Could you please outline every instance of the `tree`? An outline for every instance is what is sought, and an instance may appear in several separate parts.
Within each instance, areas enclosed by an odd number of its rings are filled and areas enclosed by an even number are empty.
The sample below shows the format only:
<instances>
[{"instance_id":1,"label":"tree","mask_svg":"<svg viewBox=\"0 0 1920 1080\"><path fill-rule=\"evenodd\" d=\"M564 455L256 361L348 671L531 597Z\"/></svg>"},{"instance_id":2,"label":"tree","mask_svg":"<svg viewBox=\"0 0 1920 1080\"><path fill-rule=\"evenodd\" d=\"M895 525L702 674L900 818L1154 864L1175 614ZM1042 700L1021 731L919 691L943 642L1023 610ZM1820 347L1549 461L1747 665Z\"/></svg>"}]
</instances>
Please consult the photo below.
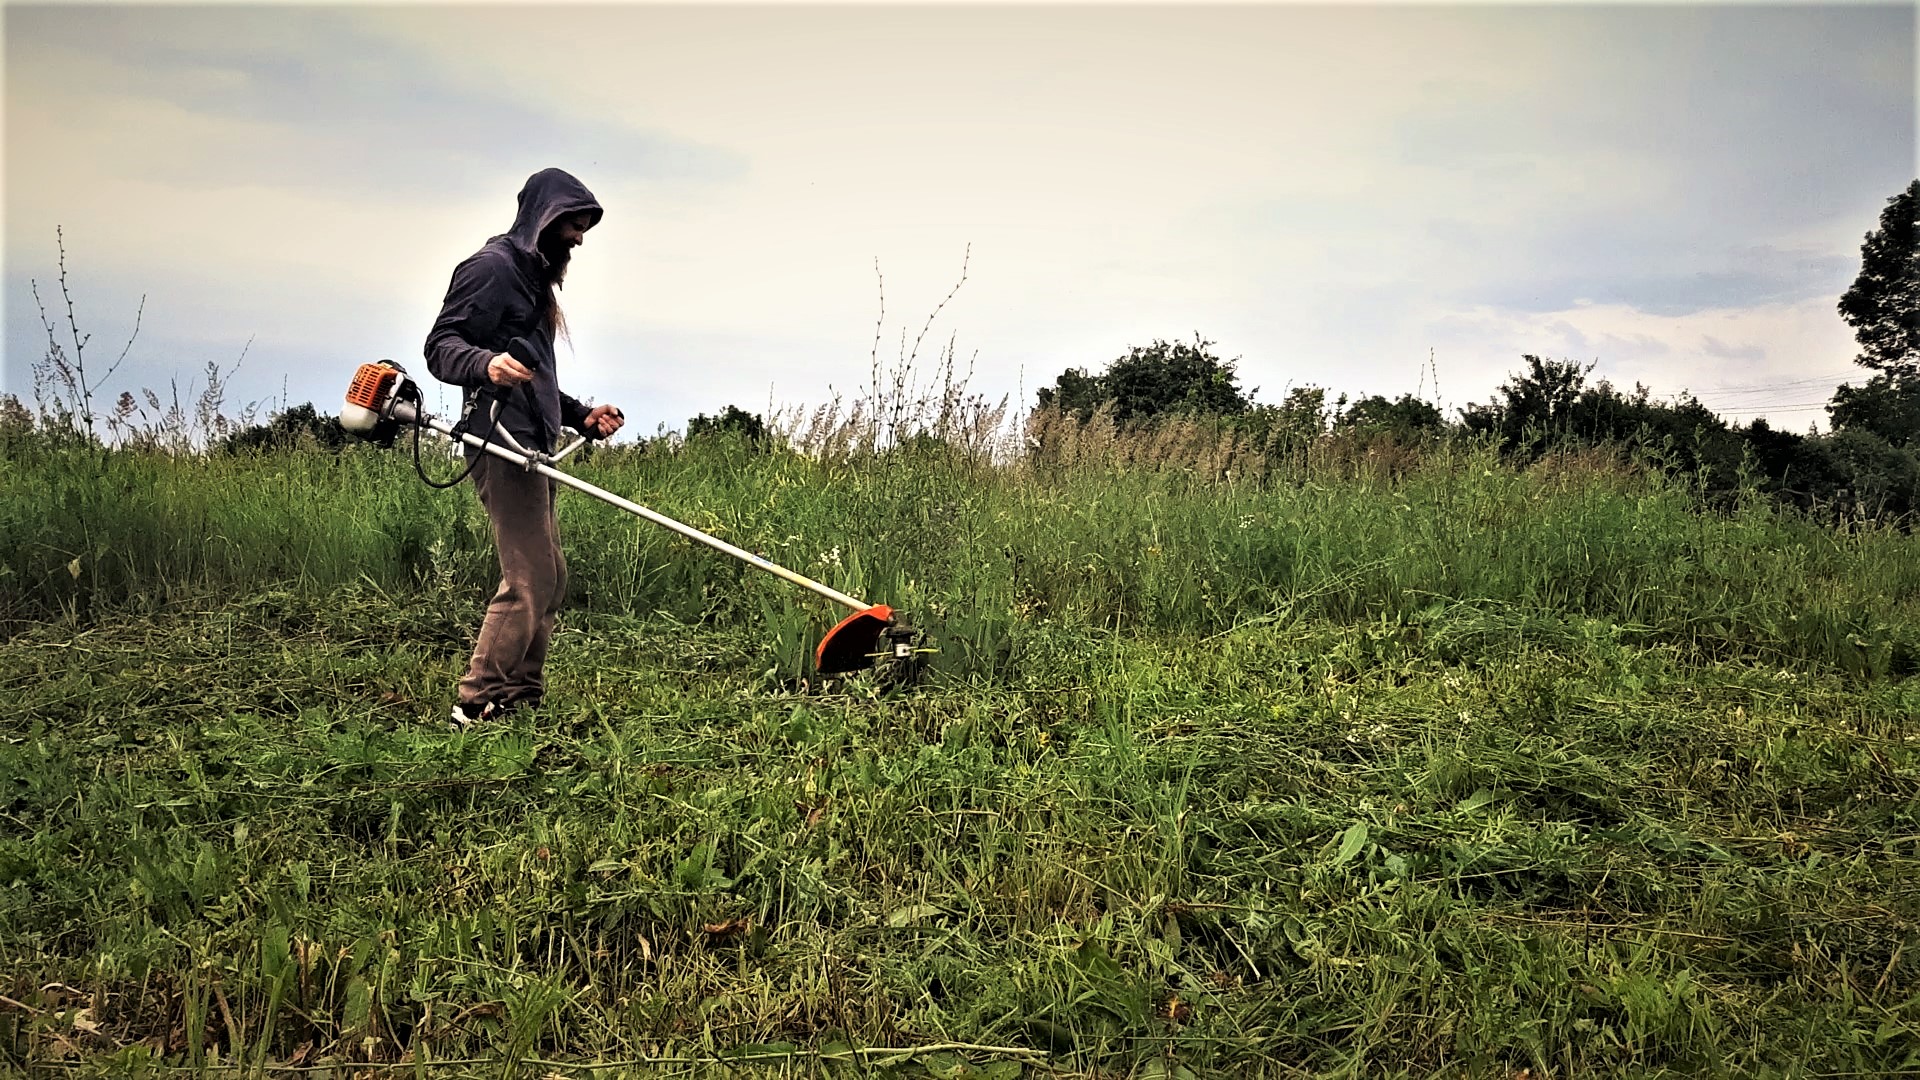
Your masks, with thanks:
<instances>
[{"instance_id":1,"label":"tree","mask_svg":"<svg viewBox=\"0 0 1920 1080\"><path fill-rule=\"evenodd\" d=\"M1223 361L1211 352L1213 343L1196 336L1192 343L1171 343L1158 339L1146 347L1131 346L1127 354L1111 362L1100 376L1089 376L1084 369L1069 369L1057 379L1054 387L1038 390L1038 404L1043 408L1054 407L1086 418L1102 405L1112 402L1114 419L1121 422L1172 413L1232 415L1246 412L1252 405L1252 391L1241 391L1234 370L1238 360Z\"/></svg>"},{"instance_id":2,"label":"tree","mask_svg":"<svg viewBox=\"0 0 1920 1080\"><path fill-rule=\"evenodd\" d=\"M1817 501L1826 503L1841 516L1857 515L1868 518L1889 518L1911 514L1920 500L1920 462L1913 453L1890 446L1886 441L1866 431L1852 430L1805 442L1807 463L1812 465L1813 493Z\"/></svg>"},{"instance_id":3,"label":"tree","mask_svg":"<svg viewBox=\"0 0 1920 1080\"><path fill-rule=\"evenodd\" d=\"M1040 388L1037 392L1039 408L1057 408L1064 412L1073 413L1084 419L1108 399L1104 377L1089 375L1083 368L1069 368L1061 374L1052 388Z\"/></svg>"},{"instance_id":4,"label":"tree","mask_svg":"<svg viewBox=\"0 0 1920 1080\"><path fill-rule=\"evenodd\" d=\"M758 446L766 441L767 431L763 417L758 414L748 412L730 404L720 414L710 417L703 412L688 421L687 436L689 440L717 434L731 434L740 438L750 445Z\"/></svg>"},{"instance_id":5,"label":"tree","mask_svg":"<svg viewBox=\"0 0 1920 1080\"><path fill-rule=\"evenodd\" d=\"M1744 429L1735 428L1735 432L1744 442L1746 452L1765 479L1768 490L1777 492L1796 462L1807 437L1790 431L1775 430L1764 418L1756 418Z\"/></svg>"},{"instance_id":6,"label":"tree","mask_svg":"<svg viewBox=\"0 0 1920 1080\"><path fill-rule=\"evenodd\" d=\"M1866 235L1862 248L1862 265L1858 277L1839 302L1839 313L1853 327L1862 350L1855 362L1877 372L1864 386L1841 385L1826 408L1836 432L1851 431L1869 433L1896 447L1920 444L1920 179L1890 199L1880 218L1880 227Z\"/></svg>"},{"instance_id":7,"label":"tree","mask_svg":"<svg viewBox=\"0 0 1920 1080\"><path fill-rule=\"evenodd\" d=\"M1522 460L1532 460L1554 445L1613 446L1628 452L1652 452L1670 471L1703 475L1710 490L1729 490L1737 483L1743 448L1742 439L1721 418L1688 394L1672 402L1654 401L1647 387L1639 385L1628 395L1604 380L1588 387L1585 380L1592 368L1569 361L1549 361L1527 354L1527 371L1513 375L1499 388L1500 400L1462 410L1463 424L1469 431L1498 434L1504 451Z\"/></svg>"},{"instance_id":8,"label":"tree","mask_svg":"<svg viewBox=\"0 0 1920 1080\"><path fill-rule=\"evenodd\" d=\"M1592 366L1570 361L1551 361L1529 354L1523 356L1528 371L1510 377L1499 389L1501 400L1482 405L1471 402L1462 412L1463 423L1469 431L1499 433L1503 449L1512 452L1528 442L1569 435L1571 416Z\"/></svg>"},{"instance_id":9,"label":"tree","mask_svg":"<svg viewBox=\"0 0 1920 1080\"><path fill-rule=\"evenodd\" d=\"M1327 406L1325 388L1309 385L1291 388L1281 403L1257 405L1236 416L1232 423L1255 444L1286 454L1300 453L1325 434L1347 401L1341 394L1334 409Z\"/></svg>"},{"instance_id":10,"label":"tree","mask_svg":"<svg viewBox=\"0 0 1920 1080\"><path fill-rule=\"evenodd\" d=\"M311 402L298 405L276 414L265 424L252 425L230 435L219 444L226 453L256 452L314 447L337 453L350 442L349 437L336 416L320 414Z\"/></svg>"},{"instance_id":11,"label":"tree","mask_svg":"<svg viewBox=\"0 0 1920 1080\"><path fill-rule=\"evenodd\" d=\"M1920 445L1920 376L1890 369L1876 375L1859 389L1845 383L1837 389L1826 408L1834 431L1861 431L1875 435L1895 447Z\"/></svg>"},{"instance_id":12,"label":"tree","mask_svg":"<svg viewBox=\"0 0 1920 1080\"><path fill-rule=\"evenodd\" d=\"M1399 438L1410 439L1444 428L1444 416L1438 408L1407 393L1392 401L1378 394L1360 398L1335 420L1335 428L1372 433L1385 433Z\"/></svg>"},{"instance_id":13,"label":"tree","mask_svg":"<svg viewBox=\"0 0 1920 1080\"><path fill-rule=\"evenodd\" d=\"M1890 199L1880 218L1880 228L1865 235L1860 275L1839 301L1839 313L1853 327L1863 350L1856 362L1868 368L1908 379L1920 377L1920 180L1916 180L1903 191Z\"/></svg>"}]
</instances>

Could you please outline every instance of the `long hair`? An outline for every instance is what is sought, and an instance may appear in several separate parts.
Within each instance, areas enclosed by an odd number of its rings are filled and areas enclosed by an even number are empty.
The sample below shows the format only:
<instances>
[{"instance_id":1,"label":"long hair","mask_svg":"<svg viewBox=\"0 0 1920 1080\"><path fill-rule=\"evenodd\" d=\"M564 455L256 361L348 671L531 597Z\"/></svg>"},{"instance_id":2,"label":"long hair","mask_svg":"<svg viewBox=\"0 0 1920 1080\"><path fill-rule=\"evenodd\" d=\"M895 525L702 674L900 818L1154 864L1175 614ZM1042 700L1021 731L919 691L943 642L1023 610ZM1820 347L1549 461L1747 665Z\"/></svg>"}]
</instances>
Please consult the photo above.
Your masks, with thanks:
<instances>
[{"instance_id":1,"label":"long hair","mask_svg":"<svg viewBox=\"0 0 1920 1080\"><path fill-rule=\"evenodd\" d=\"M547 242L547 234L543 233L538 243L543 249L542 254L548 258L550 268L544 293L541 317L547 324L555 339L570 342L565 316L560 305L559 296L570 260L570 252L561 251L558 261L544 250Z\"/></svg>"},{"instance_id":2,"label":"long hair","mask_svg":"<svg viewBox=\"0 0 1920 1080\"><path fill-rule=\"evenodd\" d=\"M555 339L571 343L566 320L559 302L560 281L557 275L547 286L545 318Z\"/></svg>"},{"instance_id":3,"label":"long hair","mask_svg":"<svg viewBox=\"0 0 1920 1080\"><path fill-rule=\"evenodd\" d=\"M566 280L566 265L572 262L572 251L561 244L555 244L555 227L560 219L548 223L534 239L534 248L538 248L541 257L547 261L547 293L541 304L540 316L555 339L571 344L573 339L566 335L566 314L561 309L561 288Z\"/></svg>"}]
</instances>

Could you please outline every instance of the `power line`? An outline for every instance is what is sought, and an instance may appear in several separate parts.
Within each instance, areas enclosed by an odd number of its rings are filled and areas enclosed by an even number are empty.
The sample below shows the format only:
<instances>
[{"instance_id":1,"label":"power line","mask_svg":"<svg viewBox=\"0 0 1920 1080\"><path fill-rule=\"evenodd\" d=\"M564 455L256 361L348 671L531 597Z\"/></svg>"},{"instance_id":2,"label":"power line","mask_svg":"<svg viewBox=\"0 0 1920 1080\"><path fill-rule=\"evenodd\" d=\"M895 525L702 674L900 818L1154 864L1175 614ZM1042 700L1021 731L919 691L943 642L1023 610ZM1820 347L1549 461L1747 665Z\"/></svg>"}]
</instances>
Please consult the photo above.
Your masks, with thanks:
<instances>
[{"instance_id":1,"label":"power line","mask_svg":"<svg viewBox=\"0 0 1920 1080\"><path fill-rule=\"evenodd\" d=\"M1827 389L1829 385L1836 389L1839 384L1815 385L1808 386L1786 385L1760 390L1737 392L1712 392L1693 394L1703 400L1737 400L1782 393L1796 395Z\"/></svg>"},{"instance_id":2,"label":"power line","mask_svg":"<svg viewBox=\"0 0 1920 1080\"><path fill-rule=\"evenodd\" d=\"M1727 384L1720 386L1700 388L1706 392L1748 393L1788 387L1836 381L1857 374L1857 370L1847 370L1829 374L1806 377L1774 383Z\"/></svg>"},{"instance_id":3,"label":"power line","mask_svg":"<svg viewBox=\"0 0 1920 1080\"><path fill-rule=\"evenodd\" d=\"M1768 395L1781 394L1799 395L1808 392L1835 388L1839 385L1838 381L1819 380L1810 382L1783 383L1770 386L1737 391L1702 391L1694 395L1703 399L1722 400L1736 400Z\"/></svg>"}]
</instances>

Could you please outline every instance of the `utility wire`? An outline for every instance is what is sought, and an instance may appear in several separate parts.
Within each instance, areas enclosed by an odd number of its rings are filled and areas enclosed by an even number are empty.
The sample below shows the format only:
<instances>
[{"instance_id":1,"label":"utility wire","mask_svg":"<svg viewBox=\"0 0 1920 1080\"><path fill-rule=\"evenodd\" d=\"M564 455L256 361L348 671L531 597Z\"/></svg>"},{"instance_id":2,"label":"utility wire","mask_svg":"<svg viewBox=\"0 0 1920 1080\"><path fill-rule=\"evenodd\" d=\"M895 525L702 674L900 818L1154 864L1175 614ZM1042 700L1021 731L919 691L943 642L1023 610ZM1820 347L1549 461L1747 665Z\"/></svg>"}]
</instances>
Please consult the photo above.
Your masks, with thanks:
<instances>
[{"instance_id":1,"label":"utility wire","mask_svg":"<svg viewBox=\"0 0 1920 1080\"><path fill-rule=\"evenodd\" d=\"M1773 383L1726 384L1719 386L1700 388L1705 392L1746 393L1803 385L1837 381L1856 374L1858 369Z\"/></svg>"},{"instance_id":2,"label":"utility wire","mask_svg":"<svg viewBox=\"0 0 1920 1080\"><path fill-rule=\"evenodd\" d=\"M1825 385L1816 384L1807 386L1787 385L1773 388L1734 392L1696 392L1695 395L1703 400L1732 400L1747 399L1760 396L1784 394L1795 396L1826 389ZM1839 384L1831 384L1836 388Z\"/></svg>"},{"instance_id":3,"label":"utility wire","mask_svg":"<svg viewBox=\"0 0 1920 1080\"><path fill-rule=\"evenodd\" d=\"M1761 402L1730 403L1727 407L1745 409L1785 407L1808 407L1827 404L1830 402L1800 401L1785 401Z\"/></svg>"}]
</instances>

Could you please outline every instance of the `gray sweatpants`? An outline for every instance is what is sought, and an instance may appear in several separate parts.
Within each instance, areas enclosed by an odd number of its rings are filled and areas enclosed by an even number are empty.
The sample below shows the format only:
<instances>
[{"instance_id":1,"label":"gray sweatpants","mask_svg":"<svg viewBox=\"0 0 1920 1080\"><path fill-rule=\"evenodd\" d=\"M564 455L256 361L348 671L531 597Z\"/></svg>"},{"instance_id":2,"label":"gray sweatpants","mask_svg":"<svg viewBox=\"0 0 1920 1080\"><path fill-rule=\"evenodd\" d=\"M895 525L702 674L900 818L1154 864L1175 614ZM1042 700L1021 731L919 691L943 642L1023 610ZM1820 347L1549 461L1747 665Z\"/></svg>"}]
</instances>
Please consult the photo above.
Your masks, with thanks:
<instances>
[{"instance_id":1,"label":"gray sweatpants","mask_svg":"<svg viewBox=\"0 0 1920 1080\"><path fill-rule=\"evenodd\" d=\"M487 701L536 703L544 692L544 665L555 620L566 590L567 566L560 547L554 501L556 482L513 463L483 454L473 468L472 477L478 497L489 515L502 578L487 608L467 674L459 683L458 699L463 705Z\"/></svg>"}]
</instances>

